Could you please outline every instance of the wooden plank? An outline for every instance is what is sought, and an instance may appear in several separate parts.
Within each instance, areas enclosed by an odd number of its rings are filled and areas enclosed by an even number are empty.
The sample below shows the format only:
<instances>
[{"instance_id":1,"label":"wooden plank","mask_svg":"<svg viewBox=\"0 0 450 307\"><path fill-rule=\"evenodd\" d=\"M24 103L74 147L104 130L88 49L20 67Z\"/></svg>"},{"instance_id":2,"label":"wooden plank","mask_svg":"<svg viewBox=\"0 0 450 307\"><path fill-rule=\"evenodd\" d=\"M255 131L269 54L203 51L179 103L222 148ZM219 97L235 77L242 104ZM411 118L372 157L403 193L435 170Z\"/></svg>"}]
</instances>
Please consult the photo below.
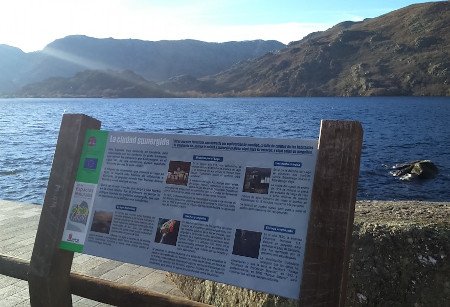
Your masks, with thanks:
<instances>
[{"instance_id":1,"label":"wooden plank","mask_svg":"<svg viewBox=\"0 0 450 307\"><path fill-rule=\"evenodd\" d=\"M0 275L4 275L15 278L27 281L28 279L29 266L29 262L25 260L18 258L5 255L0 255Z\"/></svg>"},{"instance_id":2,"label":"wooden plank","mask_svg":"<svg viewBox=\"0 0 450 307\"><path fill-rule=\"evenodd\" d=\"M359 172L361 148L362 147L363 131L360 123L352 121L327 121L321 121L321 127L319 141L319 150L312 195L312 203L308 230L300 298L300 306L344 306L346 294L349 252L353 222Z\"/></svg>"},{"instance_id":3,"label":"wooden plank","mask_svg":"<svg viewBox=\"0 0 450 307\"><path fill-rule=\"evenodd\" d=\"M30 265L29 285L30 293L30 302L32 306L72 306L69 278L73 256L73 252L59 250L58 245L61 239L69 206L77 169L85 135L87 129L99 129L101 124L99 120L80 114L65 114L62 120L53 162L37 233Z\"/></svg>"},{"instance_id":4,"label":"wooden plank","mask_svg":"<svg viewBox=\"0 0 450 307\"><path fill-rule=\"evenodd\" d=\"M195 307L204 307L209 305L174 296L166 295L151 291L142 288L124 285L109 281L97 278L74 273L71 273L71 286L73 294L85 297L97 301L118 306L143 306L166 307L174 306Z\"/></svg>"},{"instance_id":5,"label":"wooden plank","mask_svg":"<svg viewBox=\"0 0 450 307\"><path fill-rule=\"evenodd\" d=\"M209 305L173 296L158 293L142 288L120 284L102 279L75 273L70 273L70 289L73 294L104 303L120 306L144 306L167 307L171 306L198 307L204 307ZM28 274L30 267L30 263L22 259L4 255L0 255L0 274L24 280L28 280Z\"/></svg>"}]
</instances>

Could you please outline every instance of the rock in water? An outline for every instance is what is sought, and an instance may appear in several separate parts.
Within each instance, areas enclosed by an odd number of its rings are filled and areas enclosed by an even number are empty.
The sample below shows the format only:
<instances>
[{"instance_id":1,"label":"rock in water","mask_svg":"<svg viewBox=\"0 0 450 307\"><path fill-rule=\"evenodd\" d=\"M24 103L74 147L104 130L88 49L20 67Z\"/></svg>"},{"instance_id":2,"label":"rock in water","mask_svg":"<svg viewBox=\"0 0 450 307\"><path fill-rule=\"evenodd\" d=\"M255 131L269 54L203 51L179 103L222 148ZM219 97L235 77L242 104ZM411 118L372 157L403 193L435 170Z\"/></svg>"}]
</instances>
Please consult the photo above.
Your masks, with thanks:
<instances>
[{"instance_id":1,"label":"rock in water","mask_svg":"<svg viewBox=\"0 0 450 307\"><path fill-rule=\"evenodd\" d=\"M435 178L438 173L438 169L434 163L429 160L419 160L408 163L400 164L393 166L393 170L389 173L396 177L400 177L400 180L411 180L416 178L423 179L430 179Z\"/></svg>"},{"instance_id":2,"label":"rock in water","mask_svg":"<svg viewBox=\"0 0 450 307\"><path fill-rule=\"evenodd\" d=\"M429 160L424 160L416 163L414 165L411 171L412 174L416 174L419 178L426 179L430 179L435 178L438 173L438 169L434 163Z\"/></svg>"}]
</instances>

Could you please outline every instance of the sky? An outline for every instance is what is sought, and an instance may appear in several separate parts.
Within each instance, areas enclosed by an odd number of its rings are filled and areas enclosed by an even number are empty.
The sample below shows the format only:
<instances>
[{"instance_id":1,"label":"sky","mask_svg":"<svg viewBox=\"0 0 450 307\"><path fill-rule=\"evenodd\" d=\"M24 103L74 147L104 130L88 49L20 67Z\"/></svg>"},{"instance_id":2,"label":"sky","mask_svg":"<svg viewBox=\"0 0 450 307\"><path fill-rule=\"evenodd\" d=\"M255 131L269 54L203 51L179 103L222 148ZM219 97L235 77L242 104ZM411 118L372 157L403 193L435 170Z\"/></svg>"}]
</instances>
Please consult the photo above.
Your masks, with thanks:
<instances>
[{"instance_id":1,"label":"sky","mask_svg":"<svg viewBox=\"0 0 450 307\"><path fill-rule=\"evenodd\" d=\"M98 38L137 39L156 41L161 40L196 39L211 42L235 41L261 39L272 39L287 43L298 40L309 33L324 30L340 22L348 20L355 21L378 16L399 8L418 2L405 0L347 0L341 1L305 0L6 0L0 2L0 43L20 48L26 52L41 50L48 44L57 39L70 35L85 35Z\"/></svg>"}]
</instances>

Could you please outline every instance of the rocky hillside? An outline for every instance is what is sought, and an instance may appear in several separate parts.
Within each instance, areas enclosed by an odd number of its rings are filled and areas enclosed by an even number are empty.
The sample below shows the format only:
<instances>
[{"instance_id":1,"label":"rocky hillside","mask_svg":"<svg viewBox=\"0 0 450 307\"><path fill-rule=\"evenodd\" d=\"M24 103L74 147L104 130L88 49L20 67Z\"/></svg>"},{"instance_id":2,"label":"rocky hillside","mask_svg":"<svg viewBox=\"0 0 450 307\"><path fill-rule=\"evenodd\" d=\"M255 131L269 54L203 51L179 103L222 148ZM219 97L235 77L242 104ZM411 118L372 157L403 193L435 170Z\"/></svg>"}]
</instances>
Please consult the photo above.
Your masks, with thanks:
<instances>
[{"instance_id":1,"label":"rocky hillside","mask_svg":"<svg viewBox=\"0 0 450 307\"><path fill-rule=\"evenodd\" d=\"M57 77L50 78L44 81L31 84L24 87L15 94L20 97L48 97L57 98L61 97L68 98L100 97L117 98L163 97L172 97L172 95L164 91L155 83L145 79L131 71L120 71L122 72L108 70L104 71L88 70L78 73L71 78Z\"/></svg>"},{"instance_id":2,"label":"rocky hillside","mask_svg":"<svg viewBox=\"0 0 450 307\"><path fill-rule=\"evenodd\" d=\"M300 41L290 43L288 47L254 60L246 61L214 76L198 80L191 77L178 78L164 84L167 89L184 91L189 93L237 96L364 96L387 95L450 95L450 2L435 2L412 5L379 17L358 22L343 22L323 32L312 33Z\"/></svg>"},{"instance_id":3,"label":"rocky hillside","mask_svg":"<svg viewBox=\"0 0 450 307\"><path fill-rule=\"evenodd\" d=\"M237 42L211 43L193 40L161 41L146 41L131 39L100 39L84 36L69 36L50 43L41 51L29 53L24 53L20 49L0 44L0 93L10 92L28 84L42 81L54 77L71 77L80 71L89 70L131 70L149 80L160 81L179 75L186 74L196 77L201 77L217 73L230 67L237 62L261 56L271 51L278 50L286 46L278 41L265 41L261 40Z\"/></svg>"}]
</instances>

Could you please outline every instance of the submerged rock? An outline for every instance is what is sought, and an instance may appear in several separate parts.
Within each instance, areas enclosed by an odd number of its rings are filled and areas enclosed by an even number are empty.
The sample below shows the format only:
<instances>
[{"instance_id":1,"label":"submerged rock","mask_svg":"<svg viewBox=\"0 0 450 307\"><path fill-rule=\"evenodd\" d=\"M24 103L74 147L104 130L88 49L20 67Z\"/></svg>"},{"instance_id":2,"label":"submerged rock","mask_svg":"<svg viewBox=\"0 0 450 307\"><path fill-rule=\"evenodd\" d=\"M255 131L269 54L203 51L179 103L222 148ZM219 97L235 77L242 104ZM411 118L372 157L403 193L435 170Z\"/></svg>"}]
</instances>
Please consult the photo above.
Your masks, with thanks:
<instances>
[{"instance_id":1,"label":"submerged rock","mask_svg":"<svg viewBox=\"0 0 450 307\"><path fill-rule=\"evenodd\" d=\"M428 160L417 160L419 161L408 162L410 163L399 164L395 165L390 173L396 177L400 177L400 180L410 180L418 178L421 179L431 179L436 177L438 173L438 169L436 165L432 161Z\"/></svg>"}]
</instances>

